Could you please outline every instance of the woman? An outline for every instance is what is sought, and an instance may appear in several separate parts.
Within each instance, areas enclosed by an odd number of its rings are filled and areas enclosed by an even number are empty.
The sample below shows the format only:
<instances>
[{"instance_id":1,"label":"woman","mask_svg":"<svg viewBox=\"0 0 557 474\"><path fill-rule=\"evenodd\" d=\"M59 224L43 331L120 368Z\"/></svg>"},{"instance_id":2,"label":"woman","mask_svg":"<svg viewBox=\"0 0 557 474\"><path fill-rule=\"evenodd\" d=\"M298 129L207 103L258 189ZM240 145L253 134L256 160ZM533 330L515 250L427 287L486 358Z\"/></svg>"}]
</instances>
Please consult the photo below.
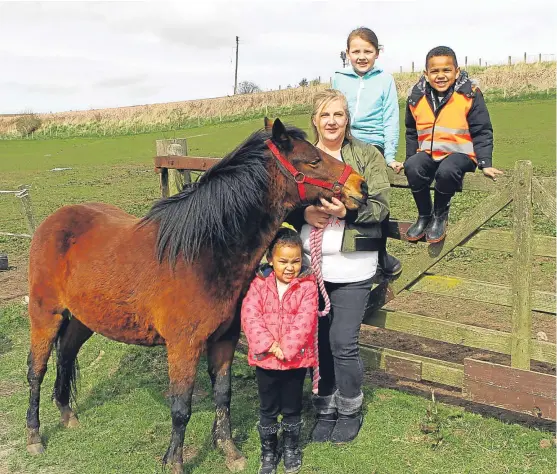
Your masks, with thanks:
<instances>
[{"instance_id":1,"label":"woman","mask_svg":"<svg viewBox=\"0 0 557 474\"><path fill-rule=\"evenodd\" d=\"M322 251L322 272L326 290L331 302L330 316L320 318L318 331L320 379L318 393L313 399L317 414L317 422L312 433L312 441L321 442L330 440L336 443L352 441L357 435L362 424L363 380L363 369L358 346L359 331L368 302L372 280L378 266L378 252L381 247L381 223L389 213L389 198L390 188L383 157L374 146L352 138L350 131L350 117L345 97L337 90L328 89L319 93L315 97L312 118L312 126L317 139L316 147L345 162L366 179L369 195L366 205L356 211L348 211L339 199L334 198L329 202L322 199L320 205L313 205L290 214L287 221L301 232L305 255L309 255L309 236L313 227L324 228Z\"/></svg>"}]
</instances>

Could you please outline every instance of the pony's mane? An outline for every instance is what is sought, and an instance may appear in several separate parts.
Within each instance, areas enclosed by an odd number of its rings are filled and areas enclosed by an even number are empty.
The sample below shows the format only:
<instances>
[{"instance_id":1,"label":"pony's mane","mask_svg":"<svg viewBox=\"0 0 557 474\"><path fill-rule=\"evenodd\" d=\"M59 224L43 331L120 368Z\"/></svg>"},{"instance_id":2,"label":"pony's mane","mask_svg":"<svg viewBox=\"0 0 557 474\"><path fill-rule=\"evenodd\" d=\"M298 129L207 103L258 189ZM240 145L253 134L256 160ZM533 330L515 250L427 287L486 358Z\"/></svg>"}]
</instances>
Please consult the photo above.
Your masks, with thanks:
<instances>
[{"instance_id":1,"label":"pony's mane","mask_svg":"<svg viewBox=\"0 0 557 474\"><path fill-rule=\"evenodd\" d=\"M197 182L186 184L178 194L160 200L154 204L141 223L157 222L159 226L157 241L157 254L159 261L163 262L165 255L174 266L179 254L190 263L199 257L202 250L209 249L215 257L224 256L230 251L246 242L246 232L250 226L257 226L263 215L268 211L264 206L269 184L269 174L264 153L267 148L265 141L271 137L271 131L259 130L254 133L235 149L201 176ZM286 127L287 137L296 140L306 140L306 133L296 127Z\"/></svg>"}]
</instances>

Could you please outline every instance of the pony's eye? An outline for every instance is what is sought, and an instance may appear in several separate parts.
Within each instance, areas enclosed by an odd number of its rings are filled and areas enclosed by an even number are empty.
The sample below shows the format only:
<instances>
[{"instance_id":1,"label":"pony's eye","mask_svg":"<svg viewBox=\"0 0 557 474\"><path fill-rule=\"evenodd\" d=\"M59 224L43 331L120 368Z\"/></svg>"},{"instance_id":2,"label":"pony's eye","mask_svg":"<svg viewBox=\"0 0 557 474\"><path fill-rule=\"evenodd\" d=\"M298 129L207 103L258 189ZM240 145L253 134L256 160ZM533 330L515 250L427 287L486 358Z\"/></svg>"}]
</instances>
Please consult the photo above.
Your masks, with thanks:
<instances>
[{"instance_id":1,"label":"pony's eye","mask_svg":"<svg viewBox=\"0 0 557 474\"><path fill-rule=\"evenodd\" d=\"M309 164L312 166L316 166L318 163L319 165L320 159L316 159L312 161Z\"/></svg>"}]
</instances>

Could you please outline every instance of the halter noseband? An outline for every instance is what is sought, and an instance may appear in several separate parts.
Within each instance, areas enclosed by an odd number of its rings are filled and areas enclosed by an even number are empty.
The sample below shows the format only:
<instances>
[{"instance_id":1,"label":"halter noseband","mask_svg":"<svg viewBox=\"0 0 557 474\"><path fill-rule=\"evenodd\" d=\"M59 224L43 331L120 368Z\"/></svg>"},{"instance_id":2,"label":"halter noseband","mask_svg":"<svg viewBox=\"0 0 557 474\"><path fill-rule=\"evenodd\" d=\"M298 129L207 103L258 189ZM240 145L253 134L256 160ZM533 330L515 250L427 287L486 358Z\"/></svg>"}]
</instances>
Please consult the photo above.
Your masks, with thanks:
<instances>
[{"instance_id":1,"label":"halter noseband","mask_svg":"<svg viewBox=\"0 0 557 474\"><path fill-rule=\"evenodd\" d=\"M306 199L305 184L312 185L333 191L335 196L339 196L343 187L353 170L347 163L341 175L335 183L331 183L321 180L309 177L295 168L280 152L274 143L269 139L264 141L279 163L279 167L284 174L292 177L297 184L299 196L303 203Z\"/></svg>"}]
</instances>

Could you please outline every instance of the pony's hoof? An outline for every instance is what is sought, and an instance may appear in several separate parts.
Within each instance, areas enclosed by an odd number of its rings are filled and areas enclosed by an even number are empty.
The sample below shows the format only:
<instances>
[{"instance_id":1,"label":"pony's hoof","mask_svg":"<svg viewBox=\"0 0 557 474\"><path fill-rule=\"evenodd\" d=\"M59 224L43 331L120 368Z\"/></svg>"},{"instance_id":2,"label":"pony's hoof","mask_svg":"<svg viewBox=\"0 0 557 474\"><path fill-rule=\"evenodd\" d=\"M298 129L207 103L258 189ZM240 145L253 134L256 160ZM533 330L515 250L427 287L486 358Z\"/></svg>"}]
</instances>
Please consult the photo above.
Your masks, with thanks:
<instances>
[{"instance_id":1,"label":"pony's hoof","mask_svg":"<svg viewBox=\"0 0 557 474\"><path fill-rule=\"evenodd\" d=\"M242 457L234 459L226 460L226 465L230 472L239 472L243 471L246 467L247 466L247 462L246 458L242 456Z\"/></svg>"},{"instance_id":2,"label":"pony's hoof","mask_svg":"<svg viewBox=\"0 0 557 474\"><path fill-rule=\"evenodd\" d=\"M183 474L183 463L173 463L172 466L172 474Z\"/></svg>"},{"instance_id":3,"label":"pony's hoof","mask_svg":"<svg viewBox=\"0 0 557 474\"><path fill-rule=\"evenodd\" d=\"M45 449L42 443L33 443L35 444L31 444L27 445L27 450L29 454L34 455L39 455L44 453Z\"/></svg>"},{"instance_id":4,"label":"pony's hoof","mask_svg":"<svg viewBox=\"0 0 557 474\"><path fill-rule=\"evenodd\" d=\"M78 419L75 415L73 415L69 417L69 418L64 424L65 427L68 428L76 428L80 426L80 423Z\"/></svg>"}]
</instances>

